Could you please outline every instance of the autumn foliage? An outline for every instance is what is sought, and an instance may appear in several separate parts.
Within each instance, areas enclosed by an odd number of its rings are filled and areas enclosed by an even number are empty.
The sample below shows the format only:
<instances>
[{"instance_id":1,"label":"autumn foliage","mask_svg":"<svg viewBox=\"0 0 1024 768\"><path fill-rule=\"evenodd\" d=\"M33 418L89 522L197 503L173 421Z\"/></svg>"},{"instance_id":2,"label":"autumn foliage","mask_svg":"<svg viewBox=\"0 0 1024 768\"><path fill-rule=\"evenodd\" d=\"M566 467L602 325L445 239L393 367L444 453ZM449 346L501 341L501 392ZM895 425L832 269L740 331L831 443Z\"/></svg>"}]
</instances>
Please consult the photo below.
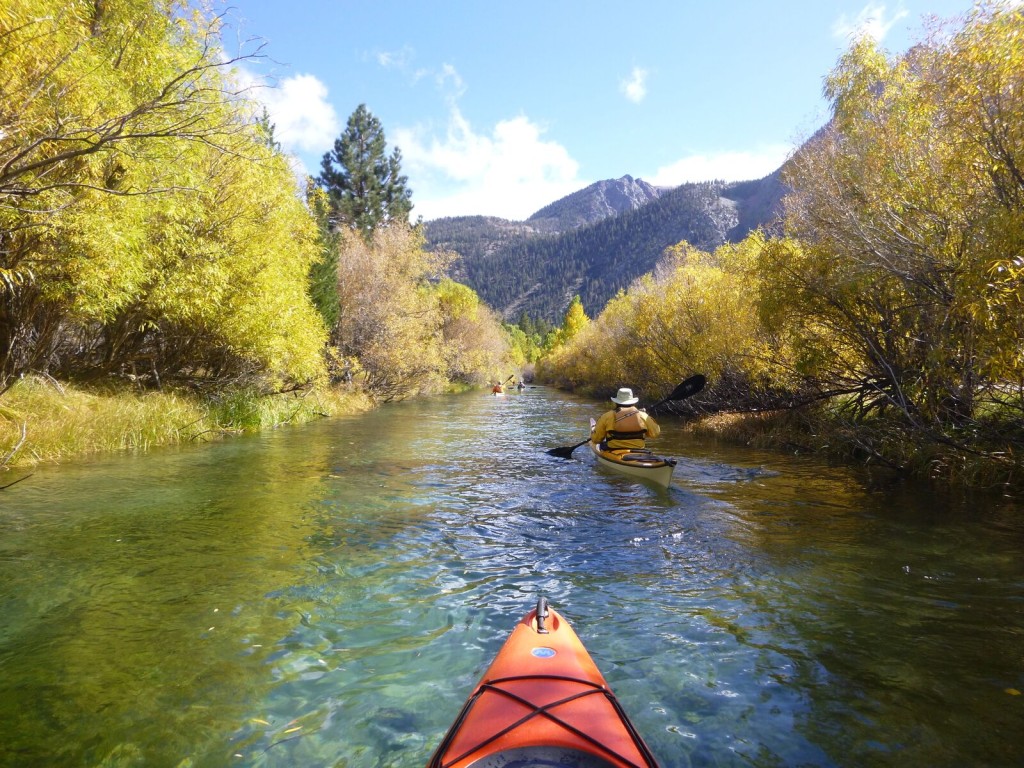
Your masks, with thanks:
<instances>
[{"instance_id":1,"label":"autumn foliage","mask_svg":"<svg viewBox=\"0 0 1024 768\"><path fill-rule=\"evenodd\" d=\"M1012 477L1024 439L1019 428L1024 403L1024 120L1024 11L995 3L979 5L970 15L947 24L933 23L923 41L900 58L891 58L868 38L854 42L827 79L825 91L833 106L833 119L792 157L782 171L788 190L780 230L771 237L761 233L707 255L682 244L667 254L656 271L620 294L576 340L550 357L542 369L548 378L573 388L631 382L655 400L692 371L707 372L712 384L702 401L702 408L746 411L816 405L823 408L853 453L894 466L945 474L968 459L980 459Z\"/></svg>"},{"instance_id":2,"label":"autumn foliage","mask_svg":"<svg viewBox=\"0 0 1024 768\"><path fill-rule=\"evenodd\" d=\"M394 221L359 222L360 240L335 216L327 192L312 185L302 193L262 111L236 79L234 68L259 52L230 56L221 43L222 18L187 0L9 0L0 9L0 259L0 393L28 373L89 382L117 378L156 388L173 382L213 392L234 388L271 392L325 381L328 374L356 382L381 401L439 389L454 381L476 382L505 366L507 335L469 289L440 281L444 259L424 252L420 238L408 225L409 192L396 193ZM387 169L397 175L399 156L396 150Z\"/></svg>"},{"instance_id":3,"label":"autumn foliage","mask_svg":"<svg viewBox=\"0 0 1024 768\"><path fill-rule=\"evenodd\" d=\"M175 376L203 382L261 375L271 380L308 380L321 374L325 329L306 296L306 274L314 256L315 226L296 193L292 172L253 116L253 106L231 78L232 61L218 46L219 21L174 0L121 0L105 3L58 0L10 0L0 11L0 67L5 79L0 115L0 392L21 373L35 371L79 379L112 374L143 377L155 383Z\"/></svg>"}]
</instances>

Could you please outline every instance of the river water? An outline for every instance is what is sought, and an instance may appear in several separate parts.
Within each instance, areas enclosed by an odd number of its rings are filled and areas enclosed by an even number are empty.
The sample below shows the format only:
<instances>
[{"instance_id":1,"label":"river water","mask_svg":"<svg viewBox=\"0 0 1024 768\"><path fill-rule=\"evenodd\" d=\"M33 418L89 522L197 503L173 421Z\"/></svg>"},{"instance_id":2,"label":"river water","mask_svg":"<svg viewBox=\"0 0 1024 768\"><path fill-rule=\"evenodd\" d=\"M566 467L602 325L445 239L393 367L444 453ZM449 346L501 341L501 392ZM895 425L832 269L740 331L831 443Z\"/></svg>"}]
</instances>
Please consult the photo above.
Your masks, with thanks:
<instances>
[{"instance_id":1,"label":"river water","mask_svg":"<svg viewBox=\"0 0 1024 768\"><path fill-rule=\"evenodd\" d=\"M1024 755L1024 508L1011 500L954 496L806 458L686 439L667 417L657 449L680 458L672 488L660 489L597 467L584 445L569 461L546 456L544 449L578 442L603 405L538 387L500 399L476 392L396 404L369 413L201 445L47 467L0 493L0 766L201 766L422 766L513 625L544 593L575 628L664 768L688 766L1021 766Z\"/></svg>"}]
</instances>

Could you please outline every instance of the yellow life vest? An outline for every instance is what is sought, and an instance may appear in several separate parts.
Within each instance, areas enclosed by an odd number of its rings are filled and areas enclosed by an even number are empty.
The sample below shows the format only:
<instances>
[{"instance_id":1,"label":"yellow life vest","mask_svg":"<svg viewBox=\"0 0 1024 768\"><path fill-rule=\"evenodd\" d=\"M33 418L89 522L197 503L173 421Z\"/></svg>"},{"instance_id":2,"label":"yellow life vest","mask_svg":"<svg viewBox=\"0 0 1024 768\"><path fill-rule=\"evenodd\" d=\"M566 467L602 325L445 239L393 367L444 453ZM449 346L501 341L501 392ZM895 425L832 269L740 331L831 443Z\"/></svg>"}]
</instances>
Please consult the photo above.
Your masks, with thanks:
<instances>
[{"instance_id":1,"label":"yellow life vest","mask_svg":"<svg viewBox=\"0 0 1024 768\"><path fill-rule=\"evenodd\" d=\"M639 410L634 407L626 407L615 414L613 429L608 429L607 440L644 440L647 430Z\"/></svg>"}]
</instances>

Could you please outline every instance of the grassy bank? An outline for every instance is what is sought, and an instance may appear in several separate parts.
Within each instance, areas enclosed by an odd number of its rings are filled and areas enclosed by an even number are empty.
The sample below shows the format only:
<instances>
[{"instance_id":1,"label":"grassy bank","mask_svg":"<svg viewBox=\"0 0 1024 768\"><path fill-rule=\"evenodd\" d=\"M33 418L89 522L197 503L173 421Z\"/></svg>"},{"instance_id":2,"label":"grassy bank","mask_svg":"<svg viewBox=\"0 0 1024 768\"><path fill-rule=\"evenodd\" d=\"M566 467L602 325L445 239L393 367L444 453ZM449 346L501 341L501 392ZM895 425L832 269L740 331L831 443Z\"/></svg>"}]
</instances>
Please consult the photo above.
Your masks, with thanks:
<instances>
[{"instance_id":1,"label":"grassy bank","mask_svg":"<svg viewBox=\"0 0 1024 768\"><path fill-rule=\"evenodd\" d=\"M321 417L366 411L372 406L363 393L318 389L265 396L253 390L238 390L207 398L179 391L143 392L131 389L87 389L36 376L24 378L0 398L0 468L25 468L44 462L58 462L73 456L103 452L145 449L155 446L208 441L232 434L309 421Z\"/></svg>"},{"instance_id":2,"label":"grassy bank","mask_svg":"<svg viewBox=\"0 0 1024 768\"><path fill-rule=\"evenodd\" d=\"M854 423L839 413L825 409L735 414L717 414L692 421L684 428L691 434L754 447L817 455L834 462L885 467L901 475L928 480L942 485L998 492L1016 496L1024 492L1024 466L1004 443L975 439L969 434L944 436L945 440L924 441L920 432L912 432L893 420L877 419Z\"/></svg>"}]
</instances>

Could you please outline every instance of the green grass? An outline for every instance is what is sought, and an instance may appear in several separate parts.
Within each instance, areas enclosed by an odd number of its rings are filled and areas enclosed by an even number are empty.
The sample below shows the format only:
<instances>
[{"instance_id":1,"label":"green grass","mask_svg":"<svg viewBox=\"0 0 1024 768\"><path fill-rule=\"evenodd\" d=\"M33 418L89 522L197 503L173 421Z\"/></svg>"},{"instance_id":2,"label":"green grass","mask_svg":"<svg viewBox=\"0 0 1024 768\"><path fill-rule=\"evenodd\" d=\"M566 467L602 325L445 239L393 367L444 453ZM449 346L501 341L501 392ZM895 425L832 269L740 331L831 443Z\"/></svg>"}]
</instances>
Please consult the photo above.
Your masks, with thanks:
<instances>
[{"instance_id":1,"label":"green grass","mask_svg":"<svg viewBox=\"0 0 1024 768\"><path fill-rule=\"evenodd\" d=\"M45 462L58 462L74 456L123 450L144 450L154 446L214 439L232 433L249 432L289 423L300 423L321 417L363 411L370 407L369 399L359 393L320 389L266 396L253 389L230 391L209 399L180 392L141 392L132 389L86 388L60 383L44 377L25 377L0 398L0 467L23 467Z\"/></svg>"}]
</instances>

